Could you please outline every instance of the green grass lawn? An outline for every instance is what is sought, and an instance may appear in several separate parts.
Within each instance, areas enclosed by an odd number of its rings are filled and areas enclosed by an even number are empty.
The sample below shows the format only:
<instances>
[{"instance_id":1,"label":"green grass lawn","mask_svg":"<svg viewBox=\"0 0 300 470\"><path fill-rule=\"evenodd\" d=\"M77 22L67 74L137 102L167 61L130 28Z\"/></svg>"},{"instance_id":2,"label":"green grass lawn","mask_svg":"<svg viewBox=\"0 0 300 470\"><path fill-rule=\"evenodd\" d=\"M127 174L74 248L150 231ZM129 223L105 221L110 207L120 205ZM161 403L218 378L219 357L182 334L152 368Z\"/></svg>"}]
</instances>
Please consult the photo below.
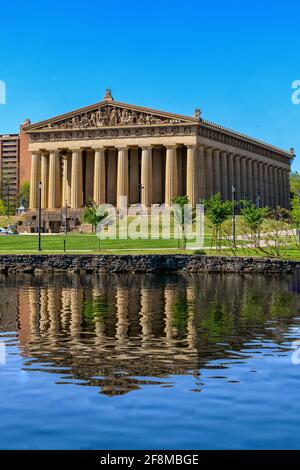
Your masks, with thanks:
<instances>
[{"instance_id":1,"label":"green grass lawn","mask_svg":"<svg viewBox=\"0 0 300 470\"><path fill-rule=\"evenodd\" d=\"M64 248L64 240L66 240L66 251L93 252L101 250L156 250L178 250L178 240L143 240L119 239L113 240L109 239L100 241L100 247L98 237L94 235L78 234L71 234L67 235L42 235L41 245L44 252L55 251L61 252ZM33 252L37 250L37 245L38 239L36 235L4 235L0 237L0 253L25 252ZM210 237L205 237L205 245L209 245L211 240Z\"/></svg>"}]
</instances>

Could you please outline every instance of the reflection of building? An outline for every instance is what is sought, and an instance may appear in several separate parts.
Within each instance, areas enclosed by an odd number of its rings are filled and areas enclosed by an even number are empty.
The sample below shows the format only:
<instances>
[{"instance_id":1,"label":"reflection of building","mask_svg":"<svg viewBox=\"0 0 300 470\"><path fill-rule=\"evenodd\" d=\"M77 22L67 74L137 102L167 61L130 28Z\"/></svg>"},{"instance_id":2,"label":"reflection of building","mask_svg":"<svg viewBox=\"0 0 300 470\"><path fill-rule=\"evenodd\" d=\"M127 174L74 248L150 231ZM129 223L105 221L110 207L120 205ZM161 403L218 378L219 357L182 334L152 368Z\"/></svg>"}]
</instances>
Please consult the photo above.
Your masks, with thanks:
<instances>
[{"instance_id":1,"label":"reflection of building","mask_svg":"<svg viewBox=\"0 0 300 470\"><path fill-rule=\"evenodd\" d=\"M103 101L94 105L41 122L29 125L22 130L29 136L29 149L32 155L31 164L31 195L30 206L32 210L37 208L39 180L42 182L42 206L49 221L54 220L54 212L67 204L74 210L80 210L91 197L98 204L106 202L117 205L120 196L127 196L130 204L142 202L147 206L153 203L170 203L173 196L187 194L192 204L219 191L225 199L231 198L231 187L235 186L237 199L242 199L246 195L254 202L259 192L262 204L273 206L280 205L288 208L290 164L293 154L221 127L202 119L198 109L193 117L168 113L114 101L108 89Z\"/></svg>"},{"instance_id":2,"label":"reflection of building","mask_svg":"<svg viewBox=\"0 0 300 470\"><path fill-rule=\"evenodd\" d=\"M36 369L47 363L47 372L61 373L89 385L96 386L109 395L121 394L139 388L141 384L166 382L172 375L193 375L196 379L203 368L212 367L211 360L232 357L235 351L239 351L247 344L247 356L249 352L249 340L258 333L260 338L274 339L269 320L277 327L275 341L280 337L280 329L284 331L295 316L300 316L300 297L288 291L291 278L279 279L260 277L241 278L235 275L223 276L132 276L128 275L116 276L102 275L93 277L74 278L56 276L44 279L33 278L29 287L19 275L11 287L3 287L0 314L0 330L15 331L17 323L19 342L28 369L33 362ZM239 352L239 361L244 356ZM11 314L8 320L7 311Z\"/></svg>"}]
</instances>

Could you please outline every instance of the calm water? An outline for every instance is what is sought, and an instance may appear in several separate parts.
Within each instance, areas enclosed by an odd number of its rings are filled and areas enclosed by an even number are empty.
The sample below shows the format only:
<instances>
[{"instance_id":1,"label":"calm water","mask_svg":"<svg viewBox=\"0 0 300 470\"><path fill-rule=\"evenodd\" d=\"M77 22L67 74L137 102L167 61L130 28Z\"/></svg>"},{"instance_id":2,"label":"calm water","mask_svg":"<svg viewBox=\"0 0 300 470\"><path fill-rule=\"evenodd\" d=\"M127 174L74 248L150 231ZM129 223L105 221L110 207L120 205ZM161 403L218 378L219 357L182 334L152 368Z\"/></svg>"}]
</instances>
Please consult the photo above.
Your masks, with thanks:
<instances>
[{"instance_id":1,"label":"calm water","mask_svg":"<svg viewBox=\"0 0 300 470\"><path fill-rule=\"evenodd\" d=\"M283 278L270 277L206 276L132 276L34 277L28 276L0 277L0 449L105 449L160 448L180 449L249 448L300 448L300 366L292 363L292 342L300 338L300 274Z\"/></svg>"}]
</instances>

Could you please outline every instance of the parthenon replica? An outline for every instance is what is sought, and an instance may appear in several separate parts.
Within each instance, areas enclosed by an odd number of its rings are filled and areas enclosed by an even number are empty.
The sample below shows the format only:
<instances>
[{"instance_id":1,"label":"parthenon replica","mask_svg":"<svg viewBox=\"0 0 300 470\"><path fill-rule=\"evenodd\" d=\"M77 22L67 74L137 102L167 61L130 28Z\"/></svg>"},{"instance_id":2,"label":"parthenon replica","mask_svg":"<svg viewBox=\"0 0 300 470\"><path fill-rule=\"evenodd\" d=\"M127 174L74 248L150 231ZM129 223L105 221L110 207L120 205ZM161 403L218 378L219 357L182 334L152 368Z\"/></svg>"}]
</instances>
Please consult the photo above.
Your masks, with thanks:
<instances>
[{"instance_id":1,"label":"parthenon replica","mask_svg":"<svg viewBox=\"0 0 300 470\"><path fill-rule=\"evenodd\" d=\"M28 134L31 156L31 177L30 210L34 213L38 206L38 189L41 181L41 206L45 214L50 211L54 222L56 213L60 218L61 208L66 206L79 215L89 200L93 200L99 205L103 203L118 205L120 196L127 196L129 204L142 204L148 207L154 204L170 205L174 196L187 195L193 205L219 191L224 199L230 199L234 186L236 200L246 198L255 202L259 196L261 204L273 208L277 206L289 208L289 176L294 150L286 151L238 133L202 119L200 110L196 109L193 117L164 112L114 101L111 92L107 90L104 99L100 103L27 126L23 130Z\"/></svg>"}]
</instances>

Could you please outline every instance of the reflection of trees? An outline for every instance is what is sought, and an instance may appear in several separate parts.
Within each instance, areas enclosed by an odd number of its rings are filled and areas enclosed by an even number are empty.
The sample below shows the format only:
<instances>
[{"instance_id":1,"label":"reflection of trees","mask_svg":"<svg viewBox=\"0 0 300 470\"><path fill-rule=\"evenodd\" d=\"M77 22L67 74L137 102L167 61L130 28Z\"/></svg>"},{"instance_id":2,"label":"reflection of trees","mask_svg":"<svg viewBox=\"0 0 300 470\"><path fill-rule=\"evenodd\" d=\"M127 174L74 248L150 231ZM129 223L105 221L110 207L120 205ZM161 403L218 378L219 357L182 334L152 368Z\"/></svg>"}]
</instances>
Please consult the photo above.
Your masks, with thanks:
<instances>
[{"instance_id":1,"label":"reflection of trees","mask_svg":"<svg viewBox=\"0 0 300 470\"><path fill-rule=\"evenodd\" d=\"M24 354L30 358L25 362L28 369L34 364L36 369L59 373L62 377L61 382L72 381L83 385L100 387L102 393L109 395L126 393L148 383L164 383L172 374L197 374L213 359L231 357L232 351L241 351L245 344L255 337L277 340L280 336L277 331L284 333L295 317L299 315L300 299L293 288L289 291L290 285L294 286L294 281L289 278L240 277L235 275L221 276L182 276L178 275L160 276L101 275L84 277L55 276L48 278L31 278L27 291L27 300L30 305L30 333L24 347ZM16 293L21 292L23 281L22 276L12 279ZM21 305L26 300L22 290Z\"/></svg>"}]
</instances>

